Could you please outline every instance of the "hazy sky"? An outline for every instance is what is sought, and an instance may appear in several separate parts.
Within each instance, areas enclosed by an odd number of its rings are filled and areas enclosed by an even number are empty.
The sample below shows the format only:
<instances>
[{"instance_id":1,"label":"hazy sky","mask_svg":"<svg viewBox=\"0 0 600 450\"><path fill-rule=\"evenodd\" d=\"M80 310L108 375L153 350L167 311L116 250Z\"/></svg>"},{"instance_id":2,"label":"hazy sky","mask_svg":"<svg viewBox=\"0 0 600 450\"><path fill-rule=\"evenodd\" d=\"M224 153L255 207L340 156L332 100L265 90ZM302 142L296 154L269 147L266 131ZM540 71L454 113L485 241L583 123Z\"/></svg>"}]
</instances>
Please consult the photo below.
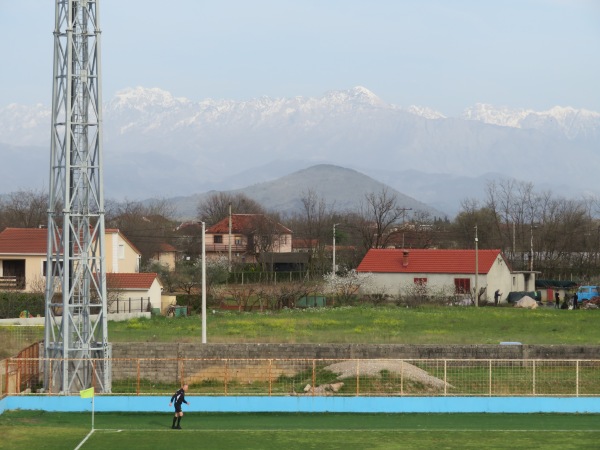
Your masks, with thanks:
<instances>
[{"instance_id":1,"label":"hazy sky","mask_svg":"<svg viewBox=\"0 0 600 450\"><path fill-rule=\"evenodd\" d=\"M170 2L151 0L100 0L103 84L105 102L122 88L140 86L161 88L196 101L207 98L243 100L259 97L322 96L326 91L347 89L361 84L388 102L403 106L415 105L428 106L450 115L458 115L464 109L478 102L502 106L542 110L559 105L600 111L600 0L181 0ZM0 108L10 103L51 103L54 13L55 0L0 0Z\"/></svg>"}]
</instances>

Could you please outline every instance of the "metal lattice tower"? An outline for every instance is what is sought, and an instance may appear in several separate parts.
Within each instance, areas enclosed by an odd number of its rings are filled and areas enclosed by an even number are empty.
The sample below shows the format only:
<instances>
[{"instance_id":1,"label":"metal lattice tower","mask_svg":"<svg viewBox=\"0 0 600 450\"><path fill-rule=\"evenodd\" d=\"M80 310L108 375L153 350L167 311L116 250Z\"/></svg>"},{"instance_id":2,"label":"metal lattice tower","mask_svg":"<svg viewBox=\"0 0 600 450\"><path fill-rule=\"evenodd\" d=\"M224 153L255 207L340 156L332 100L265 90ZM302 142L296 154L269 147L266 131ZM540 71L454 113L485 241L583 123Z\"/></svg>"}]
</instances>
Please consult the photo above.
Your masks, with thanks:
<instances>
[{"instance_id":1,"label":"metal lattice tower","mask_svg":"<svg viewBox=\"0 0 600 450\"><path fill-rule=\"evenodd\" d=\"M104 205L102 171L102 120L100 74L100 32L98 18L98 0L56 0L54 42L52 125L48 221L48 239L46 272L45 311L45 389L66 394L94 386L98 392L111 392L110 350L107 334L107 314Z\"/></svg>"}]
</instances>

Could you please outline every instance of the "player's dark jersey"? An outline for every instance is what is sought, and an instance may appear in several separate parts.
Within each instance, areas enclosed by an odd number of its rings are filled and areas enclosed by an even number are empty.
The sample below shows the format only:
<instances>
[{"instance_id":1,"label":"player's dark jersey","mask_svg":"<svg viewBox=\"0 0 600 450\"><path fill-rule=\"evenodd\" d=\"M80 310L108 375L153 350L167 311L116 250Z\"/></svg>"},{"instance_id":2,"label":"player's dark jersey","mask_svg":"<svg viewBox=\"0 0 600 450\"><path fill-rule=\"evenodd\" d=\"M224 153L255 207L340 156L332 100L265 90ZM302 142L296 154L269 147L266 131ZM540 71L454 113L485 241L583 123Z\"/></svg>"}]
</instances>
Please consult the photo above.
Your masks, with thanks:
<instances>
[{"instance_id":1,"label":"player's dark jersey","mask_svg":"<svg viewBox=\"0 0 600 450\"><path fill-rule=\"evenodd\" d=\"M176 406L179 406L183 403L189 404L188 403L185 399L185 392L183 388L180 388L171 398L171 403L173 403L173 401Z\"/></svg>"}]
</instances>

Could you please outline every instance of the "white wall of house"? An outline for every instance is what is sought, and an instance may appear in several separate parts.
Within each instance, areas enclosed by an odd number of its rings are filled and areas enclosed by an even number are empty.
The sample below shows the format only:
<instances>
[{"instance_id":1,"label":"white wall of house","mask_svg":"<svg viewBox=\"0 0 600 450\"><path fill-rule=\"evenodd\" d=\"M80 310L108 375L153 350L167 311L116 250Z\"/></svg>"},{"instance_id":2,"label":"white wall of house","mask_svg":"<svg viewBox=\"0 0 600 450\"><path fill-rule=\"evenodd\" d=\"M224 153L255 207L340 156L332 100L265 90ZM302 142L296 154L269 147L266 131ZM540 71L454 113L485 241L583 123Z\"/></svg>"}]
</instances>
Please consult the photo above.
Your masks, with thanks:
<instances>
[{"instance_id":1,"label":"white wall of house","mask_svg":"<svg viewBox=\"0 0 600 450\"><path fill-rule=\"evenodd\" d=\"M445 290L453 291L456 278L469 278L471 290L475 288L475 274L445 274L413 273L371 273L371 284L362 288L362 292L369 293L378 292L395 296L406 292L407 288L413 286L416 279L426 279L427 288L433 293ZM525 279L523 273L511 273L503 258L499 255L495 262L490 269L489 273L478 274L477 284L479 288L486 287L486 294L481 298L493 303L495 290L499 288L502 295L501 301L506 301L506 297L510 291L525 291Z\"/></svg>"},{"instance_id":2,"label":"white wall of house","mask_svg":"<svg viewBox=\"0 0 600 450\"><path fill-rule=\"evenodd\" d=\"M149 298L153 308L161 308L161 303L162 287L158 279L155 279L149 289L132 289L124 288L114 291L109 294L109 299L118 300L120 301L120 310L122 310L126 302L130 297L132 300L132 304L136 311L140 309L140 298ZM117 307L116 302L112 302L108 312L117 312ZM144 299L144 306L146 303Z\"/></svg>"},{"instance_id":3,"label":"white wall of house","mask_svg":"<svg viewBox=\"0 0 600 450\"><path fill-rule=\"evenodd\" d=\"M449 274L407 273L371 273L371 283L363 288L363 292L374 292L385 293L395 296L406 292L407 288L412 288L415 283L415 279L426 279L426 284L429 290L433 292L444 290L454 291L456 277L469 279L471 288L475 287L475 276L468 274ZM479 279L479 285L484 286L487 282L487 278L485 274L480 274Z\"/></svg>"}]
</instances>

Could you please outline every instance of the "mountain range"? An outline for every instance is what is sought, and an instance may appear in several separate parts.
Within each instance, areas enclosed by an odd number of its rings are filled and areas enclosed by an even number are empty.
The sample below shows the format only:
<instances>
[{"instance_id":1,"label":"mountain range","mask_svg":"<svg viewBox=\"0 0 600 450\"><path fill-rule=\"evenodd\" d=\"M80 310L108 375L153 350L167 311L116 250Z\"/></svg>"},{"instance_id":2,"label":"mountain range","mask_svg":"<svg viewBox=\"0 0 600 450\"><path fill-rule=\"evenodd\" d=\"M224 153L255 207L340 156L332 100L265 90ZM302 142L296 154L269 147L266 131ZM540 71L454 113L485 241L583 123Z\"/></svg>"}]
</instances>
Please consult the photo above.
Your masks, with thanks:
<instances>
[{"instance_id":1,"label":"mountain range","mask_svg":"<svg viewBox=\"0 0 600 450\"><path fill-rule=\"evenodd\" d=\"M389 186L401 193L449 215L455 214L462 199L482 197L484 184L490 179L509 177L532 182L539 188L548 188L562 196L598 195L600 191L595 172L600 162L600 113L566 107L555 107L547 111L518 110L479 104L468 109L459 117L448 117L427 107L402 107L387 103L364 87L329 92L318 98L260 98L248 101L215 100L208 99L197 102L184 98L176 98L164 90L137 87L122 91L104 104L104 174L106 197L131 199L183 197L214 190L235 190L282 178L303 169L324 164L355 170ZM0 192L8 192L21 188L46 188L48 176L50 109L42 105L11 105L0 107L0 152L3 162Z\"/></svg>"}]
</instances>

